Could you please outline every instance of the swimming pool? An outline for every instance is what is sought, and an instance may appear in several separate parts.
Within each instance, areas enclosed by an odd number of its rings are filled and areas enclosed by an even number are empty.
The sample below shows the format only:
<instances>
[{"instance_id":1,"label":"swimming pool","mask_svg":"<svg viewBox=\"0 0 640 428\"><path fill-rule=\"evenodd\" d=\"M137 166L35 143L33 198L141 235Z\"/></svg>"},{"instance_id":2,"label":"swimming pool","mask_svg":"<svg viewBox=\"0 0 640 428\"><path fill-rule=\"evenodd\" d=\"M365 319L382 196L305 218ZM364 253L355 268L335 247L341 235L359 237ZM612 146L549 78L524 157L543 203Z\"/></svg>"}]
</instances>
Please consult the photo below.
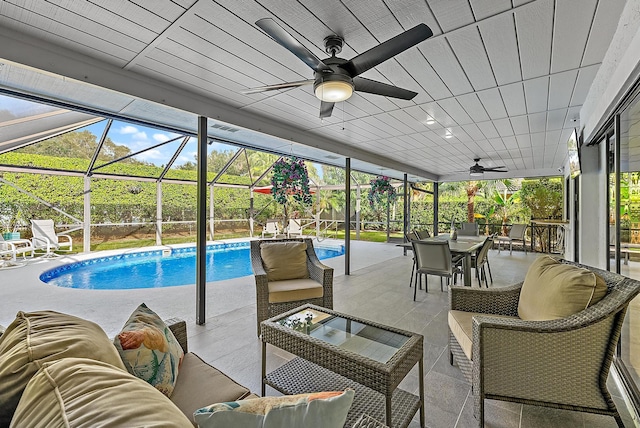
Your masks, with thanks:
<instances>
[{"instance_id":1,"label":"swimming pool","mask_svg":"<svg viewBox=\"0 0 640 428\"><path fill-rule=\"evenodd\" d=\"M195 284L195 269L196 247L185 247L168 250L140 251L104 257L99 257L63 265L47 271L40 275L40 280L51 285L60 287L86 289L131 289L168 287ZM250 261L250 242L215 244L207 246L207 282L224 280L253 274ZM331 258L344 254L344 246L335 247L314 247L319 259Z\"/></svg>"}]
</instances>

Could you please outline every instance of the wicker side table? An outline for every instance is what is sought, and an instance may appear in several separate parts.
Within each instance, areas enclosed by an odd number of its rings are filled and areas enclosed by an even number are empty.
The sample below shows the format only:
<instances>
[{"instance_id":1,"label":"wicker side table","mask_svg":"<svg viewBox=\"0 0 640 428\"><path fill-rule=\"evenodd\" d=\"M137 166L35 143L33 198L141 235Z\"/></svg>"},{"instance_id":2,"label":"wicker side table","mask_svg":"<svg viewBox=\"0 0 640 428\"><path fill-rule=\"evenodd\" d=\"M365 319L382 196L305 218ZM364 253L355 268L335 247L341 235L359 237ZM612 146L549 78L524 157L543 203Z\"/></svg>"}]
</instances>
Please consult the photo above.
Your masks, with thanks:
<instances>
[{"instance_id":1,"label":"wicker side table","mask_svg":"<svg viewBox=\"0 0 640 428\"><path fill-rule=\"evenodd\" d=\"M261 323L262 342L262 396L267 385L285 394L293 394L350 388L356 390L354 402L349 412L345 426L352 426L364 414L380 421L386 421L387 426L395 428L408 426L416 412L420 410L421 427L424 427L423 342L421 335L360 319L313 305L305 305ZM298 356L270 373L266 374L266 347L267 343ZM400 389L398 385L417 363L419 372L419 396ZM317 323L302 324L298 323L293 328L288 320L302 316L310 311L320 315Z\"/></svg>"}]
</instances>

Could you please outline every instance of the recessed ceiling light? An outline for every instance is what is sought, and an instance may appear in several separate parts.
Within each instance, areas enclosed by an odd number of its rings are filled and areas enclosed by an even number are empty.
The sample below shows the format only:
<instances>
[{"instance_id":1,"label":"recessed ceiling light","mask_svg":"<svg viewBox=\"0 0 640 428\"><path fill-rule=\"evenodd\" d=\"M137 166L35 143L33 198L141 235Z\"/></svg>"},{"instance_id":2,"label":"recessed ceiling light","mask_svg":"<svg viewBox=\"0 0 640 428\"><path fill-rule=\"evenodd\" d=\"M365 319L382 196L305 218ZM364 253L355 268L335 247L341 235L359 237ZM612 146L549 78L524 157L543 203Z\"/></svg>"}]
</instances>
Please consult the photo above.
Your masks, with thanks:
<instances>
[{"instance_id":1,"label":"recessed ceiling light","mask_svg":"<svg viewBox=\"0 0 640 428\"><path fill-rule=\"evenodd\" d=\"M450 131L446 131L445 136L446 139L449 139L453 137L452 133Z\"/></svg>"},{"instance_id":2,"label":"recessed ceiling light","mask_svg":"<svg viewBox=\"0 0 640 428\"><path fill-rule=\"evenodd\" d=\"M432 117L428 116L425 122L427 125L431 125L435 123L435 121Z\"/></svg>"}]
</instances>

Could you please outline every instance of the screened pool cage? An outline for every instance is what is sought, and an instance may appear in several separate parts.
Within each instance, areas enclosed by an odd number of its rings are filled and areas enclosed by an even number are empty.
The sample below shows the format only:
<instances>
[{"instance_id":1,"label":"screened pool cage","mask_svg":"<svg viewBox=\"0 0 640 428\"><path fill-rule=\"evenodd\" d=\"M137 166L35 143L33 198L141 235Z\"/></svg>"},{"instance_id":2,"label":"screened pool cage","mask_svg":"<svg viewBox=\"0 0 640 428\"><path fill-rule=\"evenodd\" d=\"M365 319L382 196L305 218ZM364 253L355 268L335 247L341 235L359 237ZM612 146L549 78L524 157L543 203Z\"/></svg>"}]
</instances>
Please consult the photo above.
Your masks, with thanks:
<instances>
[{"instance_id":1,"label":"screened pool cage","mask_svg":"<svg viewBox=\"0 0 640 428\"><path fill-rule=\"evenodd\" d=\"M0 203L0 228L3 233L20 233L22 237L30 237L30 219L54 219L58 232L72 233L76 251L195 242L196 227L197 139L191 135L182 135L135 123L92 116L51 106L0 96L4 108L0 108ZM337 236L344 226L344 199L336 194L344 191L344 169L307 162L313 199L312 205L305 207L294 203L283 206L274 202L269 187L273 164L284 155L245 148L210 139L207 146L208 232L209 240L261 236L263 224L272 219L279 221L284 234L288 218L298 218L305 234L318 237ZM352 204L351 228L358 240L363 229L387 230L387 238L395 234L402 236L403 224L402 198L380 214L365 221L361 218L360 201L369 187L366 173L351 174Z\"/></svg>"}]
</instances>

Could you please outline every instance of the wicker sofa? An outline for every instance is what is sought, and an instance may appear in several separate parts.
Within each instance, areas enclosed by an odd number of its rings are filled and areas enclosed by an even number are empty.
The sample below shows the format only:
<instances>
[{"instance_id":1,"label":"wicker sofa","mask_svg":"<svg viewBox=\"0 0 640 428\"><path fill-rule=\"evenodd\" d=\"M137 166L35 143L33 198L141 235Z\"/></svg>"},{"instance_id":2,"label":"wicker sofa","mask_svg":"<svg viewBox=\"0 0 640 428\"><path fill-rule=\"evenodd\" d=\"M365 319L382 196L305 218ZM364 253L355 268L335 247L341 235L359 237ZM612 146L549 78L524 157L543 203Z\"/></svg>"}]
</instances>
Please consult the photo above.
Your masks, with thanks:
<instances>
[{"instance_id":1,"label":"wicker sofa","mask_svg":"<svg viewBox=\"0 0 640 428\"><path fill-rule=\"evenodd\" d=\"M188 352L186 322L176 318L164 321L170 329L185 352L176 384L170 399L174 407L165 396L152 387L142 393L141 400L132 401L126 412L128 422L120 420L103 418L102 423L114 426L142 423L146 425L149 419L141 414L147 412L153 412L153 406L164 408L168 412L180 411L185 415L177 417L178 422L165 420L166 425L162 425L161 420L155 421L163 426L181 426L188 427L190 422L195 425L193 414L195 410L213 403L224 402L257 397L246 388L202 360L195 354ZM54 355L37 360L38 366L47 366L52 360L83 361L85 357L93 360L96 354L85 345L77 344L74 351L70 351L68 346L63 343L56 348L58 357ZM15 371L16 358L8 354L22 353L25 348L18 344L16 337L7 332L7 343L0 347L0 355L3 348L7 350L5 357L0 359L6 366L0 366L1 376L10 376L1 382L14 382L15 378L11 373ZM0 408L4 408L0 417L0 426L8 426L6 410L15 407L15 402L0 387ZM23 410L22 415L15 414L10 426L24 426L26 420L32 421L32 410L27 416ZM54 406L45 405L38 418L45 414L48 418ZM93 343L102 346L113 346L107 341L96 339ZM111 394L98 394L107 399L113 393L115 385L112 381L110 385ZM42 339L35 335L32 346L38 347ZM33 330L42 330L35 320L29 328ZM22 396L37 396L38 392L31 392ZM70 407L69 411L78 414L78 410ZM46 393L43 388L39 393L41 398ZM68 357L69 352L76 352L74 357ZM0 339L5 329L0 327ZM80 362L78 370L84 370L83 366ZM117 367L109 366L115 370L121 372ZM41 351L35 350L36 354L40 355ZM128 377L133 377L126 373L122 373ZM40 406L41 401L34 400ZM112 352L116 355L115 346ZM76 370L71 365L71 371ZM86 416L90 421L92 416ZM141 423L141 418L147 421ZM87 342L83 336L82 341ZM7 416L11 418L12 412ZM99 363L105 363L102 359ZM109 404L103 406L108 408ZM148 416L153 419L153 415Z\"/></svg>"},{"instance_id":2,"label":"wicker sofa","mask_svg":"<svg viewBox=\"0 0 640 428\"><path fill-rule=\"evenodd\" d=\"M484 398L579 411L613 416L620 427L624 426L606 385L607 379L622 327L628 303L640 292L640 282L617 274L563 260L561 263L585 268L601 277L606 284L606 293L602 299L591 306L565 318L542 321L525 321L518 318L518 305L523 283L502 288L476 289L455 286L450 288L450 341L449 345L451 364L456 363L471 384L475 401L474 412L480 426L484 426ZM451 310L479 314L472 317L472 347L470 359L451 329Z\"/></svg>"}]
</instances>

